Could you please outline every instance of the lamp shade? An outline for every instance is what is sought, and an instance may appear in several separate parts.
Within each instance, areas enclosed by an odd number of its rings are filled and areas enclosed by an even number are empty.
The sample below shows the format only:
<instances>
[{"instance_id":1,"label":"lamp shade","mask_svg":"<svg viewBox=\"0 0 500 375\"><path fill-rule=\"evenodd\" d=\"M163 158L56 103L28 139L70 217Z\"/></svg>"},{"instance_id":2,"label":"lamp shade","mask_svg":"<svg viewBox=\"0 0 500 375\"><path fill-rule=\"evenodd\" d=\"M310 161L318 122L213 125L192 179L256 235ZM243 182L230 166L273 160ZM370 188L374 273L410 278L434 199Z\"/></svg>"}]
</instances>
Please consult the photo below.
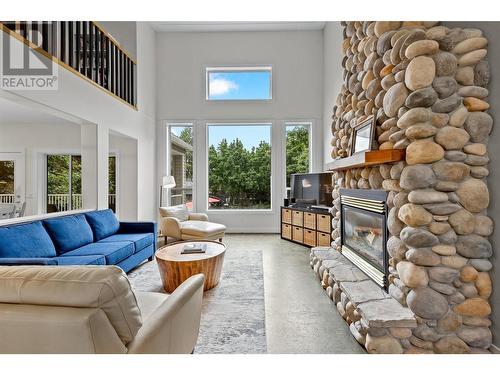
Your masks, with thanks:
<instances>
[{"instance_id":1,"label":"lamp shade","mask_svg":"<svg viewBox=\"0 0 500 375\"><path fill-rule=\"evenodd\" d=\"M174 176L170 175L166 175L168 176L163 176L162 183L162 187L167 188L172 188L176 186Z\"/></svg>"}]
</instances>

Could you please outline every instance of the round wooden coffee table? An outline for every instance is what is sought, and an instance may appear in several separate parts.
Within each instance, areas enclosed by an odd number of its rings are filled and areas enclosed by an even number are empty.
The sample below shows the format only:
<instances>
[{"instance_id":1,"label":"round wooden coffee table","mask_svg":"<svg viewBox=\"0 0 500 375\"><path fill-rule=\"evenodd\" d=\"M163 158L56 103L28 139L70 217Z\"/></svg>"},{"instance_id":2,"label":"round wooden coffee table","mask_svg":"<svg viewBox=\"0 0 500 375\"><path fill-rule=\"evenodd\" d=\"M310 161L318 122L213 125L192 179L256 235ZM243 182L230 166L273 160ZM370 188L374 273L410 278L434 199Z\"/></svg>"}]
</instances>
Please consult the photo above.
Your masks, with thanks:
<instances>
[{"instance_id":1,"label":"round wooden coffee table","mask_svg":"<svg viewBox=\"0 0 500 375\"><path fill-rule=\"evenodd\" d=\"M171 293L183 282L191 276L202 272L205 276L204 291L208 290L216 286L219 282L226 246L221 243L213 241L183 241L167 245L160 248L155 254L164 288L167 293ZM190 243L204 243L207 245L205 253L191 254L181 254L184 246Z\"/></svg>"}]
</instances>

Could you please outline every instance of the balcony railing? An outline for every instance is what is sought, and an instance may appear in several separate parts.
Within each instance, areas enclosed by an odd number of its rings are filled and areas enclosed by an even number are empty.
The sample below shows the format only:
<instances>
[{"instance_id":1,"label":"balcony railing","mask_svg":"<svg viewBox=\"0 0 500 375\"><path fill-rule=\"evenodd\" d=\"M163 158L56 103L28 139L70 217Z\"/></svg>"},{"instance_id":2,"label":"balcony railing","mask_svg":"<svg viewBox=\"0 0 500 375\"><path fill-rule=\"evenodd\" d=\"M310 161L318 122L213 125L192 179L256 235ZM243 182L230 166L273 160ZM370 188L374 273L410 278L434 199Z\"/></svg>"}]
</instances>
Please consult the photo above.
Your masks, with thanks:
<instances>
[{"instance_id":1,"label":"balcony railing","mask_svg":"<svg viewBox=\"0 0 500 375\"><path fill-rule=\"evenodd\" d=\"M9 33L58 63L65 68L78 74L114 96L135 108L137 103L136 92L136 61L128 55L110 35L93 21L4 21L0 23L0 28Z\"/></svg>"},{"instance_id":2,"label":"balcony railing","mask_svg":"<svg viewBox=\"0 0 500 375\"><path fill-rule=\"evenodd\" d=\"M53 207L57 212L61 212L65 211L82 209L82 194L72 194L71 199L69 194L47 194L47 205ZM116 194L108 194L108 202L110 207L116 207Z\"/></svg>"},{"instance_id":3,"label":"balcony railing","mask_svg":"<svg viewBox=\"0 0 500 375\"><path fill-rule=\"evenodd\" d=\"M0 194L0 203L15 203L16 195L14 194Z\"/></svg>"}]
</instances>

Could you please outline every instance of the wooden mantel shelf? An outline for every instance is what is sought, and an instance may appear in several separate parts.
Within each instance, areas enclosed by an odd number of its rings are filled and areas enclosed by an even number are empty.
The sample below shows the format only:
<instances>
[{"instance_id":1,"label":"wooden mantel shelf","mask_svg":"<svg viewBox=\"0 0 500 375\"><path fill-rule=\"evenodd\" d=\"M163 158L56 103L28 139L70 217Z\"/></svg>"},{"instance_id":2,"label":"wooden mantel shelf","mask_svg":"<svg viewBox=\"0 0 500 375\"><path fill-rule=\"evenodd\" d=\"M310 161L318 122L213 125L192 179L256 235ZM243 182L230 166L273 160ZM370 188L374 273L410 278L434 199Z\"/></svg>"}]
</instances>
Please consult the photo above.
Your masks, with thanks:
<instances>
[{"instance_id":1,"label":"wooden mantel shelf","mask_svg":"<svg viewBox=\"0 0 500 375\"><path fill-rule=\"evenodd\" d=\"M378 150L374 151L366 151L360 152L348 157L337 159L327 164L327 169L331 171L338 171L347 169L364 167L400 161L405 159L405 150Z\"/></svg>"}]
</instances>

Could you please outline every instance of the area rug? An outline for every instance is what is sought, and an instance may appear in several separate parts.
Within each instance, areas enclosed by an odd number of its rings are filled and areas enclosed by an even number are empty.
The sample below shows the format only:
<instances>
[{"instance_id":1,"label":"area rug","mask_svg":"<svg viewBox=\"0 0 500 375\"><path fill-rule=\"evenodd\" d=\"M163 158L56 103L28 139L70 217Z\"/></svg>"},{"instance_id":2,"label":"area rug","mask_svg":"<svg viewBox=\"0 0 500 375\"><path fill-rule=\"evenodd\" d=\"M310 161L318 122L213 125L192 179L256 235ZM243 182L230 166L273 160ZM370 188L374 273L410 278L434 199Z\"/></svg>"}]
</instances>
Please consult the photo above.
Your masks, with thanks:
<instances>
[{"instance_id":1,"label":"area rug","mask_svg":"<svg viewBox=\"0 0 500 375\"><path fill-rule=\"evenodd\" d=\"M204 296L199 338L194 352L198 354L204 353L209 354L225 353L250 354L266 353L264 286L262 252L258 244L246 240L245 235L230 235L225 238L224 242L227 246L220 283L213 289L205 292ZM155 261L146 263L129 273L129 278L134 289L141 291L163 291L159 274Z\"/></svg>"}]
</instances>

